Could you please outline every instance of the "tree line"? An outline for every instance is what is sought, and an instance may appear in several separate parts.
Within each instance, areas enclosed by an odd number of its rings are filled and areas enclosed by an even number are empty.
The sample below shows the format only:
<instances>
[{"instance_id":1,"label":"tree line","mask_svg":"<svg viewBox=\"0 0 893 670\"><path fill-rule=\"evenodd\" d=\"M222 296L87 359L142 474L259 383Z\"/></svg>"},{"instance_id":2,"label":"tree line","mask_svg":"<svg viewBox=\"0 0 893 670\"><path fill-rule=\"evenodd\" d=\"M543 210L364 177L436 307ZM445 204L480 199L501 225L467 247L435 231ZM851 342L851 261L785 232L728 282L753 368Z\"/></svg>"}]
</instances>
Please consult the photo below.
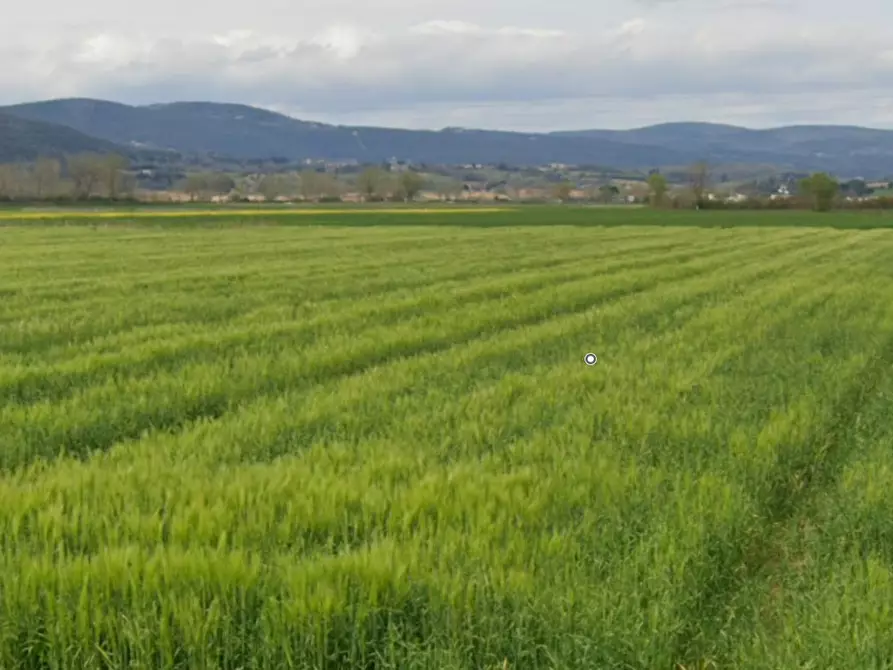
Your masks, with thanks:
<instances>
[{"instance_id":1,"label":"tree line","mask_svg":"<svg viewBox=\"0 0 893 670\"><path fill-rule=\"evenodd\" d=\"M753 208L758 209L771 207L781 209L810 208L816 211L828 211L836 207L859 208L890 208L893 198L871 197L874 193L860 178L841 183L829 174L822 172L814 173L799 180L793 192L777 198L750 196L738 201L717 200L709 197L710 176L707 164L701 161L690 168L688 186L671 194L668 180L657 170L652 170L647 179L649 190L648 203L656 207L692 207L698 209L710 209L731 208L742 209Z\"/></svg>"},{"instance_id":2,"label":"tree line","mask_svg":"<svg viewBox=\"0 0 893 670\"><path fill-rule=\"evenodd\" d=\"M37 200L106 198L113 199L133 198L136 182L134 175L128 171L130 164L126 157L115 154L103 154L85 153L67 156L63 159L51 158L38 158L33 164L0 164L0 200Z\"/></svg>"},{"instance_id":3,"label":"tree line","mask_svg":"<svg viewBox=\"0 0 893 670\"><path fill-rule=\"evenodd\" d=\"M270 200L282 197L309 200L339 200L352 185L367 201L400 200L414 200L429 183L421 173L410 170L394 175L380 167L374 166L362 170L351 184L333 174L309 169L299 172L239 176L217 171L207 171L188 174L172 187L194 200L208 200L216 196L244 196L259 194ZM119 200L134 199L137 195L138 177L128 158L115 154L84 153L57 158L39 158L32 163L0 164L0 200L77 200L102 199ZM462 185L456 185L444 190L458 195Z\"/></svg>"},{"instance_id":4,"label":"tree line","mask_svg":"<svg viewBox=\"0 0 893 670\"><path fill-rule=\"evenodd\" d=\"M379 202L388 200L409 201L416 199L423 190L434 189L444 199L458 198L467 187L457 179L444 180L409 169L394 173L380 166L368 166L346 179L332 173L310 169L290 172L235 175L217 171L194 172L186 175L172 186L193 201L206 201L218 196L240 199L256 194L267 200L294 199L313 201L338 201L351 189L367 202ZM126 157L115 154L85 153L58 158L41 158L30 164L0 164L0 200L137 200L137 172ZM649 204L656 207L729 208L812 208L822 212L837 207L890 207L891 198L850 201L841 196L864 198L872 192L861 179L840 183L827 173L815 173L799 180L789 196L773 198L751 196L736 203L710 198L711 176L706 162L701 161L689 168L687 185L672 190L666 176L653 169L647 179ZM587 188L583 199L611 203L619 196L619 189L609 182ZM550 199L569 202L577 189L570 181L563 180L551 187Z\"/></svg>"}]
</instances>

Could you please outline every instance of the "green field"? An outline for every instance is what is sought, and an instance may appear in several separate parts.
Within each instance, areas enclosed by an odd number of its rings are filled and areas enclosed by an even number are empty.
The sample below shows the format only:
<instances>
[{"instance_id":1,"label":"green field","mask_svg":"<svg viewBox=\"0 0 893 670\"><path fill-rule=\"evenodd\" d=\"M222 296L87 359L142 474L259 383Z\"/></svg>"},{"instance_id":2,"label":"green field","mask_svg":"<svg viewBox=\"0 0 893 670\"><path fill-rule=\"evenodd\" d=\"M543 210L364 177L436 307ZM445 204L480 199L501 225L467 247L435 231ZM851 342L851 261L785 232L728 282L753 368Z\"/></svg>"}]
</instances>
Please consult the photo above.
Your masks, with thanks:
<instances>
[{"instance_id":1,"label":"green field","mask_svg":"<svg viewBox=\"0 0 893 670\"><path fill-rule=\"evenodd\" d=\"M178 220L4 221L0 227L0 668L133 668L519 669L893 668L893 234L888 219L871 214L711 213L535 209L449 216L324 215L239 222ZM590 368L581 359L591 350L600 360Z\"/></svg>"}]
</instances>

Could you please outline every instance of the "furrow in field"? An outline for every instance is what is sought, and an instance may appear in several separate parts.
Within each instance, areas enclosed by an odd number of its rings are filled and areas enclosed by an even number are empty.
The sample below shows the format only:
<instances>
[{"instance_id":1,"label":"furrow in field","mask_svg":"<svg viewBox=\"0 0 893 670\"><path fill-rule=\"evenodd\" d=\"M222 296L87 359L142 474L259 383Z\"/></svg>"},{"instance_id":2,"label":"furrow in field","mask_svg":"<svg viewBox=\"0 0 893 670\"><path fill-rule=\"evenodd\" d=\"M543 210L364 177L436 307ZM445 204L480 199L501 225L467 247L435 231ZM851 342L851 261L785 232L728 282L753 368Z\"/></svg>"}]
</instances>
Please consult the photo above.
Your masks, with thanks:
<instances>
[{"instance_id":1,"label":"furrow in field","mask_svg":"<svg viewBox=\"0 0 893 670\"><path fill-rule=\"evenodd\" d=\"M828 488L813 489L796 514L778 528L761 548L760 563L751 571L739 597L750 601L756 616L738 621L724 639L717 654L718 662L741 665L739 659L748 659L752 667L806 667L818 657L830 667L885 667L893 656L888 633L892 627L890 603L893 596L893 535L890 531L889 491L893 481L893 424L890 409L893 392L893 376L888 368L837 444L845 446L845 466L839 471L834 470L836 482Z\"/></svg>"},{"instance_id":2,"label":"furrow in field","mask_svg":"<svg viewBox=\"0 0 893 670\"><path fill-rule=\"evenodd\" d=\"M784 346L802 348L801 361L826 349L827 361L816 371L814 357L799 385L793 378L794 389L785 403L765 424L758 435L732 434L730 458L717 466L753 496L752 512L738 522L732 532L713 539L712 556L703 573L711 576L690 594L696 594L686 626L681 630L677 644L681 663L713 653L713 644L725 634L721 627L736 618L736 601L752 575L762 573L772 555L770 548L778 535L774 528L784 527L803 505L841 474L840 461L852 451L847 435L860 408L873 394L876 386L893 361L893 322L883 309L863 302L868 295L890 294L889 282L878 281L867 273L861 285L851 284L848 291L839 291L827 308L824 321L817 320L813 331L801 341L793 340ZM874 292L864 291L874 283ZM776 345L779 355L785 349Z\"/></svg>"}]
</instances>

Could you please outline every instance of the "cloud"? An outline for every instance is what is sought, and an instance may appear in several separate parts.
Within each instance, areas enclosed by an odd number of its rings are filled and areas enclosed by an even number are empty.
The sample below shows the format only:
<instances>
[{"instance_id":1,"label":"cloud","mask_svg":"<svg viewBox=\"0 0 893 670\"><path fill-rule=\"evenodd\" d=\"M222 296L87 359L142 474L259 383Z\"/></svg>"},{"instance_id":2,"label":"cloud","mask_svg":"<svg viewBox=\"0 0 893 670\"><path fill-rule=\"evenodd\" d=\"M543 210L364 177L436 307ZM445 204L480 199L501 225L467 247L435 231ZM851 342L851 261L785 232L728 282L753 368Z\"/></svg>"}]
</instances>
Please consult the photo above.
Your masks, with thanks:
<instances>
[{"instance_id":1,"label":"cloud","mask_svg":"<svg viewBox=\"0 0 893 670\"><path fill-rule=\"evenodd\" d=\"M574 31L507 25L493 27L451 19L426 20L398 30L377 31L342 22L305 37L246 30L223 32L196 37L163 38L113 31L76 33L51 41L6 42L0 49L0 57L19 66L0 70L0 90L9 103L12 90L21 98L84 96L143 103L182 99L248 102L313 118L392 118L413 121L413 112L431 119L436 109L446 125L465 114L467 125L478 125L497 109L554 107L553 128L573 126L579 110L589 108L593 118L604 118L598 107L610 100L619 120L632 118L622 108L659 108L672 112L671 100L687 105L688 115L711 110L702 103L710 100L719 122L731 110L755 109L770 100L834 99L841 104L816 106L844 116L849 95L866 110L893 85L893 52L882 29L872 33L869 28L767 21L763 15L717 13L676 22L661 20L647 12L593 29Z\"/></svg>"}]
</instances>

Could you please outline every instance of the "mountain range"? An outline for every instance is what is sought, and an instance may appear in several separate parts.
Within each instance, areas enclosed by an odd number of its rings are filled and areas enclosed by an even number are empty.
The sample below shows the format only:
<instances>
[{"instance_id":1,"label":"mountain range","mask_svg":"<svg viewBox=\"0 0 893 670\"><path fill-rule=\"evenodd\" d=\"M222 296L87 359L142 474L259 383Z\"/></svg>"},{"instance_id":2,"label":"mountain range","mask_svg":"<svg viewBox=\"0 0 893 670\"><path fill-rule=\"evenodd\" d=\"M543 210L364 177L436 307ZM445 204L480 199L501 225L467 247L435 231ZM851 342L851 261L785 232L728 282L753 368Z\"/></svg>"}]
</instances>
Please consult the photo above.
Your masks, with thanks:
<instances>
[{"instance_id":1,"label":"mountain range","mask_svg":"<svg viewBox=\"0 0 893 670\"><path fill-rule=\"evenodd\" d=\"M427 164L500 163L527 165L560 163L628 169L645 169L686 165L703 159L714 165L763 165L791 171L828 171L840 177L884 177L893 175L893 131L847 126L791 126L762 130L710 123L668 123L630 130L590 130L532 133L450 128L439 130L413 130L315 123L244 105L198 102L184 102L139 106L89 99L62 99L0 107L0 161L29 160L39 155L118 150L128 154L161 152L224 157L238 160L280 158L293 162L308 158L372 163L394 159Z\"/></svg>"}]
</instances>

